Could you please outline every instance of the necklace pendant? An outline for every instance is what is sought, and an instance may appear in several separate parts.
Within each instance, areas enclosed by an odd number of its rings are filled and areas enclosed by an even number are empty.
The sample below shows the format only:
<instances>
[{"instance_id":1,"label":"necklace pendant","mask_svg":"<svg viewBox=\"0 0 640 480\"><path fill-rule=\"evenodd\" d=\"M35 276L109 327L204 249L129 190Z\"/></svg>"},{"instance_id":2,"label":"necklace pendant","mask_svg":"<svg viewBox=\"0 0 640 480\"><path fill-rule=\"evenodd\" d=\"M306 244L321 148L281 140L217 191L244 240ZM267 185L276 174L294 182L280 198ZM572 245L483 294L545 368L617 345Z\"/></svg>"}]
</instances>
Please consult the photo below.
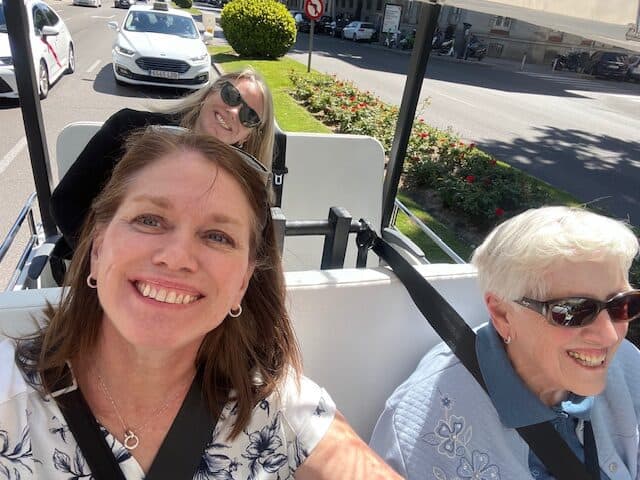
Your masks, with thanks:
<instances>
[{"instance_id":1,"label":"necklace pendant","mask_svg":"<svg viewBox=\"0 0 640 480\"><path fill-rule=\"evenodd\" d=\"M125 433L124 440L123 444L127 450L132 450L136 449L139 444L139 439L137 435L132 431L130 430L126 430Z\"/></svg>"}]
</instances>

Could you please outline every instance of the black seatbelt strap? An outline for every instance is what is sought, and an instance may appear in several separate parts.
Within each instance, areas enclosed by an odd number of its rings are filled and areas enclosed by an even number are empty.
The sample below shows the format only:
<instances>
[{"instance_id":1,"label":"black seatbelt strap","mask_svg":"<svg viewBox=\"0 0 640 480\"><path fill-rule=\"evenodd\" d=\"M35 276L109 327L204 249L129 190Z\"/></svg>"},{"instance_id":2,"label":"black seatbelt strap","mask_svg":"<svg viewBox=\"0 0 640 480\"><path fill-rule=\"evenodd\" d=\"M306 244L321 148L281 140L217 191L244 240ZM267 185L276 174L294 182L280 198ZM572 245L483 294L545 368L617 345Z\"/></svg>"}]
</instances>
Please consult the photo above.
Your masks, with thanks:
<instances>
[{"instance_id":1,"label":"black seatbelt strap","mask_svg":"<svg viewBox=\"0 0 640 480\"><path fill-rule=\"evenodd\" d=\"M596 443L591 423L590 421L584 421L583 439L583 443L585 458L585 464L587 469L592 476L594 480L600 480L600 469L598 460Z\"/></svg>"},{"instance_id":2,"label":"black seatbelt strap","mask_svg":"<svg viewBox=\"0 0 640 480\"><path fill-rule=\"evenodd\" d=\"M417 307L432 327L460 360L486 392L487 388L481 373L476 353L475 342L476 334L453 308L417 270L396 250L372 230L368 229L358 233L358 245L369 245L376 254L389 265L403 284ZM558 433L549 421L516 429L518 433L557 480L595 480L599 478L590 475L584 465Z\"/></svg>"},{"instance_id":3,"label":"black seatbelt strap","mask_svg":"<svg viewBox=\"0 0 640 480\"><path fill-rule=\"evenodd\" d=\"M182 405L144 480L169 480L193 478L207 444L212 440L215 423L202 393L200 377L198 375L192 384ZM77 388L69 392L59 395L56 399L71 431L75 438L92 472L92 477L96 480L126 480L96 420L85 400L80 390Z\"/></svg>"},{"instance_id":4,"label":"black seatbelt strap","mask_svg":"<svg viewBox=\"0 0 640 480\"><path fill-rule=\"evenodd\" d=\"M286 166L286 146L287 142L286 133L276 127L274 145L274 155L272 167L273 181L273 188L275 196L274 202L274 206L282 206L282 199L284 179L284 175L288 173L288 169Z\"/></svg>"},{"instance_id":5,"label":"black seatbelt strap","mask_svg":"<svg viewBox=\"0 0 640 480\"><path fill-rule=\"evenodd\" d=\"M92 476L95 480L126 480L113 453L106 440L94 416L91 412L80 390L76 389L62 395L57 399L60 409L66 420L68 426L75 438L91 470Z\"/></svg>"}]
</instances>

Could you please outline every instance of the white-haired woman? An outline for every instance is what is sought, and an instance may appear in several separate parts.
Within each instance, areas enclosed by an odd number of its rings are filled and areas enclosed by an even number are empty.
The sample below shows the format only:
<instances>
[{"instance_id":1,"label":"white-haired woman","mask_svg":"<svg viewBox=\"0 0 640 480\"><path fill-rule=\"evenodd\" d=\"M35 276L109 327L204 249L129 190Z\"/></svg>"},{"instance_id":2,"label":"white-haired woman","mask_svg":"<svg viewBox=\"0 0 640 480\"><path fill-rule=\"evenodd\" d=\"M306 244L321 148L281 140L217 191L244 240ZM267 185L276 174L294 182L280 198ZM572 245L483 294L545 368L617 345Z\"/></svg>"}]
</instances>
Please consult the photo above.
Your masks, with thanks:
<instances>
[{"instance_id":1,"label":"white-haired woman","mask_svg":"<svg viewBox=\"0 0 640 480\"><path fill-rule=\"evenodd\" d=\"M93 137L61 180L52 195L52 213L68 245L75 248L80 230L92 202L109 179L113 169L124 153L125 140L132 131L151 125L178 125L200 133L211 135L224 143L237 146L255 157L270 170L272 163L275 127L272 95L262 76L250 68L222 75L210 85L184 98L179 104L166 111L140 111L129 109L122 109L110 117Z\"/></svg>"},{"instance_id":2,"label":"white-haired woman","mask_svg":"<svg viewBox=\"0 0 640 480\"><path fill-rule=\"evenodd\" d=\"M546 207L527 211L499 225L475 252L472 261L478 269L478 279L491 320L477 331L476 349L481 372L488 389L488 395L447 347L440 344L426 355L410 378L391 396L373 434L372 446L401 474L411 480L420 478L501 480L554 478L514 429L549 420L574 453L604 479L639 479L640 352L624 338L630 322L640 317L640 292L630 286L627 273L638 250L638 239L624 223L577 208Z\"/></svg>"}]
</instances>

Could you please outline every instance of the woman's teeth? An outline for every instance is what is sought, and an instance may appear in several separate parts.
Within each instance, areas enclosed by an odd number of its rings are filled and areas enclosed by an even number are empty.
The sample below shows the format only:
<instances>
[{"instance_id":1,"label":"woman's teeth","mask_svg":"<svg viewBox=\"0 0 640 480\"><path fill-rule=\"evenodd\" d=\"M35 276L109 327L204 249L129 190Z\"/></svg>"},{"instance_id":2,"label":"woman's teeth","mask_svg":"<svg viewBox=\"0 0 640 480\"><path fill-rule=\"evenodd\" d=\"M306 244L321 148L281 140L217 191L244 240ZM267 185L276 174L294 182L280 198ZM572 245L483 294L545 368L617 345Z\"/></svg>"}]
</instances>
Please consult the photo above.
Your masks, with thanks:
<instances>
[{"instance_id":1,"label":"woman's teeth","mask_svg":"<svg viewBox=\"0 0 640 480\"><path fill-rule=\"evenodd\" d=\"M228 130L231 130L230 126L226 123L223 117L218 113L215 114L215 115L218 122L224 128Z\"/></svg>"},{"instance_id":2,"label":"woman's teeth","mask_svg":"<svg viewBox=\"0 0 640 480\"><path fill-rule=\"evenodd\" d=\"M602 365L606 359L606 354L595 356L578 353L579 352L569 351L568 355L573 358L581 364L588 367L593 367Z\"/></svg>"},{"instance_id":3,"label":"woman's teeth","mask_svg":"<svg viewBox=\"0 0 640 480\"><path fill-rule=\"evenodd\" d=\"M144 297L151 298L160 302L174 304L188 304L193 302L199 298L198 296L185 294L163 288L158 287L142 282L136 282L136 288Z\"/></svg>"}]
</instances>

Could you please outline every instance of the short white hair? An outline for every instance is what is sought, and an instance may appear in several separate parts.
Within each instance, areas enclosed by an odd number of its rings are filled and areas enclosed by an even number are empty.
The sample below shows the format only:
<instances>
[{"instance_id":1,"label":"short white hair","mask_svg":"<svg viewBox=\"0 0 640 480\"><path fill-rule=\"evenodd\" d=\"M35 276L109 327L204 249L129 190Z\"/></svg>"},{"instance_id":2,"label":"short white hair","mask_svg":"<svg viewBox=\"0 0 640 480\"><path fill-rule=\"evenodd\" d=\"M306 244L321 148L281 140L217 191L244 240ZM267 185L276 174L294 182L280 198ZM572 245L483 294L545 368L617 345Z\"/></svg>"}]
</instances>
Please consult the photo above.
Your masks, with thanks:
<instances>
[{"instance_id":1,"label":"short white hair","mask_svg":"<svg viewBox=\"0 0 640 480\"><path fill-rule=\"evenodd\" d=\"M550 288L547 281L548 275L560 261L580 262L591 261L604 261L619 269L628 279L628 271L639 250L638 239L626 223L576 207L555 206L527 210L496 227L475 251L471 261L477 268L480 287L483 293L490 292L505 300L516 300L525 296L541 300L546 299Z\"/></svg>"}]
</instances>

